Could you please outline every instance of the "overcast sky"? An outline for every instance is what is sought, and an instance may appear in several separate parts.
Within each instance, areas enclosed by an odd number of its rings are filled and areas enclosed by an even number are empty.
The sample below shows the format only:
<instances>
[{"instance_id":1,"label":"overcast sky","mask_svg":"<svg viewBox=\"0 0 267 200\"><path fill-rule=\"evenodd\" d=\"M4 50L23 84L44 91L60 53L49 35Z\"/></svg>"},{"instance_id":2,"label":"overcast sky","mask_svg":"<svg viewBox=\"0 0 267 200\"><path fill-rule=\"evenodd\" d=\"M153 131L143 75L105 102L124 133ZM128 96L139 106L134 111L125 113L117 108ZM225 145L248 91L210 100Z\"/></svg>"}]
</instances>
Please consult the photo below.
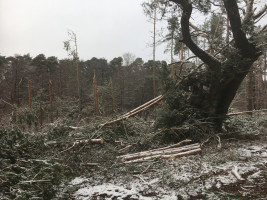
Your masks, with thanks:
<instances>
[{"instance_id":1,"label":"overcast sky","mask_svg":"<svg viewBox=\"0 0 267 200\"><path fill-rule=\"evenodd\" d=\"M68 56L63 47L63 41L68 39L67 30L71 29L77 34L78 44L78 50L80 58L86 60L95 57L108 59L109 61L115 57L121 56L127 52L133 53L137 57L141 57L145 60L152 59L152 48L147 45L152 43L152 37L153 24L149 23L147 18L144 14L141 6L142 0L0 0L0 54L6 56L12 56L15 54L24 54L29 53L33 56L43 53L47 56L56 56L59 58L64 58ZM164 47L157 49L157 59L165 59L169 56L163 54Z\"/></svg>"},{"instance_id":2,"label":"overcast sky","mask_svg":"<svg viewBox=\"0 0 267 200\"><path fill-rule=\"evenodd\" d=\"M133 53L137 57L142 57L145 61L152 58L152 48L148 46L152 44L152 36L153 24L149 23L147 18L143 13L141 3L145 0L0 0L0 54L6 56L12 56L15 54L25 54L29 53L33 56L43 53L47 56L56 56L61 59L67 57L67 54L63 48L63 41L68 39L67 30L72 30L77 34L78 44L78 50L80 58L84 60L91 59L92 57L105 58L109 60L122 55L127 52ZM156 59L170 61L169 55L163 53L166 45L160 45L156 51ZM196 16L193 20L197 21L200 17ZM266 17L263 24L266 24Z\"/></svg>"}]
</instances>

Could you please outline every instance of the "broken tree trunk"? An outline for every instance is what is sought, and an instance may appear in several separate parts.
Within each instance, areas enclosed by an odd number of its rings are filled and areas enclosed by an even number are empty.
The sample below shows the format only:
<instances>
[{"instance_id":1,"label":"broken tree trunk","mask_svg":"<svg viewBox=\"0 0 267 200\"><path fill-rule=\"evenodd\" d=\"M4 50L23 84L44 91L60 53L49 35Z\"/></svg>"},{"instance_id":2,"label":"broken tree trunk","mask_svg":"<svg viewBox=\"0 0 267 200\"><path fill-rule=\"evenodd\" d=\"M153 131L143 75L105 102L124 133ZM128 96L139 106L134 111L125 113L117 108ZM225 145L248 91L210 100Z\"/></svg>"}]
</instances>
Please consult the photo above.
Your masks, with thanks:
<instances>
[{"instance_id":1,"label":"broken tree trunk","mask_svg":"<svg viewBox=\"0 0 267 200\"><path fill-rule=\"evenodd\" d=\"M124 117L136 112L137 111L138 111L143 108L148 106L158 100L163 98L163 96L161 95L155 98L140 106L125 114L122 116Z\"/></svg>"},{"instance_id":2,"label":"broken tree trunk","mask_svg":"<svg viewBox=\"0 0 267 200\"><path fill-rule=\"evenodd\" d=\"M131 111L118 118L114 120L101 125L101 127L103 127L120 121L125 120L131 117L136 115L141 112L149 108L159 102L163 99L163 96L161 95L157 97L146 103Z\"/></svg>"}]
</instances>

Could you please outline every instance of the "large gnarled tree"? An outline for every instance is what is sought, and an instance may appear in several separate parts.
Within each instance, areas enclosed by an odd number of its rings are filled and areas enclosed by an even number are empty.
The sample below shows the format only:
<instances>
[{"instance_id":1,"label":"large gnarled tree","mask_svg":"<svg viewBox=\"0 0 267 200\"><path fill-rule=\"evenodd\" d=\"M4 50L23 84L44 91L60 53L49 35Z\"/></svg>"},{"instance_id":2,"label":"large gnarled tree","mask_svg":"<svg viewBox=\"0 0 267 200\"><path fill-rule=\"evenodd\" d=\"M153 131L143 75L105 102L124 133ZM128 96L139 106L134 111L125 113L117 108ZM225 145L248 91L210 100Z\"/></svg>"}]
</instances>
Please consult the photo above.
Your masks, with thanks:
<instances>
[{"instance_id":1,"label":"large gnarled tree","mask_svg":"<svg viewBox=\"0 0 267 200\"><path fill-rule=\"evenodd\" d=\"M241 83L249 71L252 65L262 53L260 48L261 44L257 44L257 37L267 30L266 25L262 27L260 31L254 31L255 22L259 20L266 12L267 7L266 5L260 9L255 9L253 5L255 0L245 0L239 3L235 0L223 0L219 1L211 0L206 0L202 1L198 0L170 0L168 1L162 1L162 5L168 5L172 2L181 9L182 14L181 19L181 26L183 39L179 42L183 42L195 55L201 59L206 67L202 68L202 72L206 75L198 78L204 80L204 85L198 84L198 90L202 92L196 91L195 100L191 102L192 106L205 112L207 117L211 117L217 128L221 127L223 119L226 115L233 99ZM211 9L216 6L220 6L220 9L224 10L227 15L225 18L229 19L232 33L231 43L226 44L218 53L214 52L212 53L204 50L192 40L194 30L190 21L193 9L198 9L198 12L204 12L209 4Z\"/></svg>"}]
</instances>

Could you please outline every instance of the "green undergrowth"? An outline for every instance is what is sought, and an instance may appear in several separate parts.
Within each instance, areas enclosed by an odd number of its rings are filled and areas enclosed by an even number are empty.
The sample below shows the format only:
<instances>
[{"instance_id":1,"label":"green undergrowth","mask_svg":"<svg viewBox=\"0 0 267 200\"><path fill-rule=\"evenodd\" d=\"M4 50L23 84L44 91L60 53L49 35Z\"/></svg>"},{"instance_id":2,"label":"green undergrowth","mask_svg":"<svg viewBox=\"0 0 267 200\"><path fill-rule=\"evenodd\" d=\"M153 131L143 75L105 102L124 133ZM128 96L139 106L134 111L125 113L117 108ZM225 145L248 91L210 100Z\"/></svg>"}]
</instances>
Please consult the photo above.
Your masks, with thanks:
<instances>
[{"instance_id":1,"label":"green undergrowth","mask_svg":"<svg viewBox=\"0 0 267 200\"><path fill-rule=\"evenodd\" d=\"M195 108L190 105L191 98L192 98L190 93L185 93L184 91L175 89L176 88L170 88L165 96L165 101L162 107L158 110L158 114L155 127L162 130L163 134L162 135L162 141L172 142L173 141L179 141L184 139L189 138L195 141L199 141L209 137L214 134L214 127L210 120L206 117L205 113L201 113L200 110Z\"/></svg>"},{"instance_id":2,"label":"green undergrowth","mask_svg":"<svg viewBox=\"0 0 267 200\"><path fill-rule=\"evenodd\" d=\"M114 168L117 162L116 156L127 152L143 150L149 148L150 141L148 141L151 131L147 124L141 119L136 118L131 121L120 122L113 125L102 128L101 124L112 119L103 117L96 117L93 121L89 119L78 122L65 118L44 126L38 129L30 129L19 128L13 124L12 128L0 128L0 173L0 199L59 199L58 195L61 187L61 184L67 182L76 176L92 176L101 168L100 172L105 174L105 170L109 168ZM82 143L78 145L73 145L77 140L82 141L100 138L104 140L104 144L98 144ZM89 163L97 163L99 167L91 167L87 165ZM119 151L125 148L125 151Z\"/></svg>"},{"instance_id":3,"label":"green undergrowth","mask_svg":"<svg viewBox=\"0 0 267 200\"><path fill-rule=\"evenodd\" d=\"M17 127L15 123L9 128L0 128L0 135L0 199L60 199L60 193L62 185L77 176L93 177L97 174L102 176L108 180L115 176L127 175L129 173L141 172L146 170L146 164L140 166L136 165L124 166L117 157L119 155L147 150L164 146L178 142L185 138L194 140L192 142L203 141L215 134L210 124L204 120L199 120L197 113L192 114L190 118L183 118L183 115L191 108L184 108L185 113L181 114L176 110L168 114L167 108L162 108L166 113L162 112L157 118L156 123L154 119L147 121L139 117L134 117L108 126L102 127L101 125L116 118L116 116L112 117L97 116L93 118L72 119L68 117L55 120L55 122L37 128ZM224 135L230 134L233 138L233 132L237 133L254 135L261 134L266 134L266 116L262 115L249 117L247 116L235 116L228 119L224 125L224 133L219 134L222 139ZM103 139L105 143L93 145L88 143L81 143L78 145L73 145L77 140L82 141L99 138ZM235 159L236 155L233 151L228 157L215 161L222 164L225 160ZM171 126L164 126L161 124L166 117L170 117ZM178 123L171 121L178 117L184 119ZM98 166L90 166L89 163L97 163ZM245 139L249 139L248 135ZM163 114L165 117L161 118Z\"/></svg>"}]
</instances>

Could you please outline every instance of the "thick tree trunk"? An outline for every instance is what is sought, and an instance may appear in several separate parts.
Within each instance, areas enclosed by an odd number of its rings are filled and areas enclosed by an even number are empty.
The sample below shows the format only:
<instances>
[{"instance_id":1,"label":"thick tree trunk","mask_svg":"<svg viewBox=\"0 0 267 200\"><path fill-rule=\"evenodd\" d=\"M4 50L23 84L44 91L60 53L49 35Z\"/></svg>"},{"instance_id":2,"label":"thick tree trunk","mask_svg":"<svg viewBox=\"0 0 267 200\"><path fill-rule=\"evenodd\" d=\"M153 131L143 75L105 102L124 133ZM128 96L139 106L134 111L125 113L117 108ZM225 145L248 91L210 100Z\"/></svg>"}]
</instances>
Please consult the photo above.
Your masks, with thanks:
<instances>
[{"instance_id":1,"label":"thick tree trunk","mask_svg":"<svg viewBox=\"0 0 267 200\"><path fill-rule=\"evenodd\" d=\"M251 43L248 39L242 27L241 16L240 18L237 2L232 0L223 0L227 13L233 35L234 43L236 51L230 52L231 56L223 61L218 60L214 55L208 53L197 46L191 38L191 33L189 28L190 24L189 19L190 19L193 7L191 1L187 0L171 0L178 4L183 9L181 20L182 34L183 38L181 41L198 57L206 64L206 77L200 76L200 81L205 81L207 85L207 90L205 92L200 92L197 99L193 104L194 107L199 109L206 114L208 118L211 118L214 123L216 128L220 130L223 120L225 117L239 87L246 75L249 71L250 67L262 53L257 49L255 44ZM252 12L250 7L246 10ZM227 38L229 37L229 33L227 33Z\"/></svg>"}]
</instances>

